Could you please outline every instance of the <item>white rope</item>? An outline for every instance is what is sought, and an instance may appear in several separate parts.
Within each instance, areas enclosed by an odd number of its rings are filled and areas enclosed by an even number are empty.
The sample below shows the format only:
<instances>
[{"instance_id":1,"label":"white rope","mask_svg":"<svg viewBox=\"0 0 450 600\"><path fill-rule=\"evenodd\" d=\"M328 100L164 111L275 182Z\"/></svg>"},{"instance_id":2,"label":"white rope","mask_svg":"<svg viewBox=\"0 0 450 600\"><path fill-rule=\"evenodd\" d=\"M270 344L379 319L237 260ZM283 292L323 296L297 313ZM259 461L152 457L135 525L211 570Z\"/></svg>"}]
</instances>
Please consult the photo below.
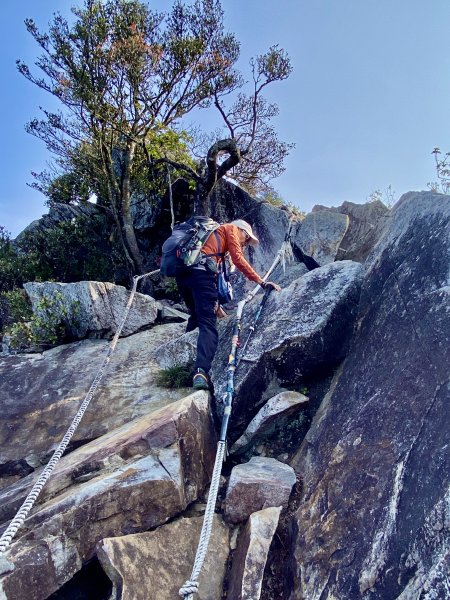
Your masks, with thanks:
<instances>
[{"instance_id":1,"label":"white rope","mask_svg":"<svg viewBox=\"0 0 450 600\"><path fill-rule=\"evenodd\" d=\"M106 356L69 428L53 454L49 462L30 491L19 510L6 529L0 539L0 556L5 553L15 535L24 522L35 503L43 488L68 445L92 399L103 377L106 368L109 363L126 320L136 292L138 281L143 278L159 272L156 270L133 278L133 286L121 321L107 352Z\"/></svg>"},{"instance_id":2,"label":"white rope","mask_svg":"<svg viewBox=\"0 0 450 600\"><path fill-rule=\"evenodd\" d=\"M193 594L198 591L198 580L200 573L206 554L212 530L212 524L220 480L221 471L225 450L225 441L218 441L217 450L215 462L203 523L198 546L190 579L186 581L179 591L179 595L187 600L193 600Z\"/></svg>"}]
</instances>

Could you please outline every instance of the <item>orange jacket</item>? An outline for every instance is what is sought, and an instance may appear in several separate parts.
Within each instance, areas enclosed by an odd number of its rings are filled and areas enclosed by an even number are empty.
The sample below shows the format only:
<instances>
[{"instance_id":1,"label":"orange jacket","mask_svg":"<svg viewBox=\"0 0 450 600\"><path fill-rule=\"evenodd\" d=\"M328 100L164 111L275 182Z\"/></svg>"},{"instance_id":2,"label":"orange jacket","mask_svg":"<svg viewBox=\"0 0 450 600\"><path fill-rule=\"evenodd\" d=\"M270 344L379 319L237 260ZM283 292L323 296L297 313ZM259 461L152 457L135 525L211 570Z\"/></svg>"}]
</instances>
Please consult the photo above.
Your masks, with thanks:
<instances>
[{"instance_id":1,"label":"orange jacket","mask_svg":"<svg viewBox=\"0 0 450 600\"><path fill-rule=\"evenodd\" d=\"M232 260L236 267L243 273L246 278L259 284L263 281L256 271L251 266L244 257L242 247L239 236L239 228L231 224L224 224L215 230L220 240L220 253L229 252ZM202 253L206 255L219 252L216 235L212 233L202 248ZM214 257L218 263L223 259L220 257Z\"/></svg>"}]
</instances>

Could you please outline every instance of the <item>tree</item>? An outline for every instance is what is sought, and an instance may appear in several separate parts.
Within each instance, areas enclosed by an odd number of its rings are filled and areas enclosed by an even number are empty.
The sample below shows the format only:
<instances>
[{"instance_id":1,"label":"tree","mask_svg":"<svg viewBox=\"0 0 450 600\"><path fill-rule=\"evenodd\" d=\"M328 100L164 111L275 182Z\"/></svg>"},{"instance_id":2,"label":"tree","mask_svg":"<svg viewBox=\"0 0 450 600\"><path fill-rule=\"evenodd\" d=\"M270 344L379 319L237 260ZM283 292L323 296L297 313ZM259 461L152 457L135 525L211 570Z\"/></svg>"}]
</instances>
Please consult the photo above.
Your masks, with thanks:
<instances>
[{"instance_id":1,"label":"tree","mask_svg":"<svg viewBox=\"0 0 450 600\"><path fill-rule=\"evenodd\" d=\"M437 182L429 182L428 186L431 190L445 194L450 194L450 152L445 153L443 158L441 158L441 151L437 146L432 153L434 155L436 172L438 180Z\"/></svg>"},{"instance_id":2,"label":"tree","mask_svg":"<svg viewBox=\"0 0 450 600\"><path fill-rule=\"evenodd\" d=\"M292 69L285 52L273 46L267 54L252 61L253 91L248 97L239 91L245 82L234 66L239 55L239 45L233 34L225 33L220 0L196 0L190 7L177 0L167 14L157 13L139 0L85 0L82 8L73 8L75 20L71 25L59 14L55 15L47 33L41 33L30 18L25 25L44 52L35 63L44 76L35 75L24 63L18 61L19 71L28 79L60 100L64 108L55 113L44 110L44 119L30 121L28 131L45 142L63 174L70 174L72 180L89 181L89 187L113 219L125 253L133 271L143 272L143 263L133 227L131 211L132 192L144 181L155 182L170 167L191 177L197 186L197 207L207 213L209 196L218 179L231 170L233 175L249 187L261 184L282 170L282 162L291 147L280 142L269 123L278 108L262 99L261 92L269 83L286 78ZM194 162L193 146L199 141L185 133L182 120L196 108L213 107L220 111L227 130L227 138L212 143L203 162ZM238 94L236 101L229 108L227 102L234 92Z\"/></svg>"}]
</instances>

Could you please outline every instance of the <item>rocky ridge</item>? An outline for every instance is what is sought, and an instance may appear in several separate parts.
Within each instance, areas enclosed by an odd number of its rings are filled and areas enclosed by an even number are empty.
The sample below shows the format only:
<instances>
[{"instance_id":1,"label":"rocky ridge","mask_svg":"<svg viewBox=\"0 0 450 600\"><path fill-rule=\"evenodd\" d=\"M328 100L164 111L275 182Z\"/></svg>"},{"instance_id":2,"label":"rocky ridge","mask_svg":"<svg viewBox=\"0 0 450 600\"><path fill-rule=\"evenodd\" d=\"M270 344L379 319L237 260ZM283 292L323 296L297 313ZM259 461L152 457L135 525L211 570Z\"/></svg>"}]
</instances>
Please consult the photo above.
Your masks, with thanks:
<instances>
[{"instance_id":1,"label":"rocky ridge","mask_svg":"<svg viewBox=\"0 0 450 600\"><path fill-rule=\"evenodd\" d=\"M448 502L449 498L448 401L450 198L429 192L405 194L392 212L384 214L371 229L374 208L368 205L366 230L373 235L348 238L353 226L350 207L345 217L322 209L295 227L294 243L323 266L309 272L298 261L277 272L285 287L280 294L272 294L236 376L236 391L230 440L245 439L245 453L231 456L224 469L211 545L199 598L234 599L408 598L438 599L450 596ZM169 600L190 574L215 453L216 427L211 414L220 412L224 368L231 335L231 319L220 324L221 348L212 367L217 399L212 405L207 393L162 389L155 380L159 370L190 359L195 351L196 333L183 334L183 323L162 323L156 318L119 341L112 365L66 456L61 461L28 520L12 544L0 577L0 599L144 599ZM94 375L98 358L108 345L105 339L85 339L40 353L0 357L0 395L4 399L5 417L0 424L1 471L0 513L3 529L19 506L74 413ZM253 224L262 244L252 259L261 271L284 236L287 218L283 211L263 206ZM110 582L91 596L76 583L92 576ZM244 311L243 337L258 303L258 298ZM255 506L255 485L268 492L266 504ZM336 260L344 244L352 245L353 260ZM364 209L359 207L358 230L363 232ZM364 265L357 260L366 255L368 243L372 247ZM239 519L229 515L240 506ZM247 472L240 490L240 471Z\"/></svg>"}]
</instances>

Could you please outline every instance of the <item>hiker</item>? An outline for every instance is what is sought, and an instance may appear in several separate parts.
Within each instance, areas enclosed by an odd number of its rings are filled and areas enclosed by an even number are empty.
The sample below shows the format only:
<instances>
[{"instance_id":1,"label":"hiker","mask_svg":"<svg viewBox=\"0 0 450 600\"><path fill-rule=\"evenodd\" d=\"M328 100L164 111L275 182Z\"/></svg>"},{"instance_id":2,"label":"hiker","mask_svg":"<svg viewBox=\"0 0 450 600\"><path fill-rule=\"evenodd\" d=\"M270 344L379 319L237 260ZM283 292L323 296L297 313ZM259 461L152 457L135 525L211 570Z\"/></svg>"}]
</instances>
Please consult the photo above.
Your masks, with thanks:
<instances>
[{"instance_id":1,"label":"hiker","mask_svg":"<svg viewBox=\"0 0 450 600\"><path fill-rule=\"evenodd\" d=\"M177 273L176 278L179 291L189 311L190 315L187 325L186 332L192 331L199 326L199 335L197 345L197 354L193 379L193 389L209 389L209 372L218 344L218 333L216 325L217 316L221 316L225 314L218 301L217 274L224 258L224 254L228 252L233 263L242 272L246 278L259 284L265 289L270 288L280 291L280 286L272 282L265 282L244 258L243 249L246 245L256 246L260 241L254 234L249 223L240 219L227 224L221 225L211 233L201 249L203 257L199 264L188 267L184 267Z\"/></svg>"}]
</instances>

